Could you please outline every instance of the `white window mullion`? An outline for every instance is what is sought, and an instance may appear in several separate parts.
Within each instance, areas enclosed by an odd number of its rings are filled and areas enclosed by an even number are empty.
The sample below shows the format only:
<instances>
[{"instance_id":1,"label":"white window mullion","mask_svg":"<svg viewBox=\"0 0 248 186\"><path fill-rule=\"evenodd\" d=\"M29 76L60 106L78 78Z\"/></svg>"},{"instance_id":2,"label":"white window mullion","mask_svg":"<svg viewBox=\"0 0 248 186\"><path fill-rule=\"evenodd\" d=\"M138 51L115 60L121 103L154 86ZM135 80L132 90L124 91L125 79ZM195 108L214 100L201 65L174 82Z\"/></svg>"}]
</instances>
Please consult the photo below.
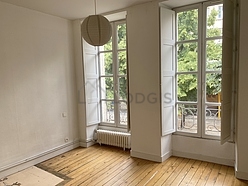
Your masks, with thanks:
<instances>
[{"instance_id":1,"label":"white window mullion","mask_svg":"<svg viewBox=\"0 0 248 186\"><path fill-rule=\"evenodd\" d=\"M115 124L118 128L119 125L119 106L118 101L119 93L118 88L119 90L118 75L118 53L117 46L118 48L117 39L117 23L114 23L113 26L112 40L113 44L113 66L114 84L114 102L115 108L114 110Z\"/></svg>"},{"instance_id":2,"label":"white window mullion","mask_svg":"<svg viewBox=\"0 0 248 186\"><path fill-rule=\"evenodd\" d=\"M216 37L211 37L205 38L206 41L213 40L222 39L222 36L214 36Z\"/></svg>"},{"instance_id":3,"label":"white window mullion","mask_svg":"<svg viewBox=\"0 0 248 186\"><path fill-rule=\"evenodd\" d=\"M201 128L202 126L201 133L201 137L207 137L205 136L206 122L206 116L205 112L206 104L206 82L206 56L207 58L206 49L206 45L207 39L206 41L207 17L207 5L203 3L203 6L201 14L201 21L202 19L201 31L202 35L201 36L201 65L200 63L201 71L201 83L200 87L202 91L201 92Z\"/></svg>"},{"instance_id":4,"label":"white window mullion","mask_svg":"<svg viewBox=\"0 0 248 186\"><path fill-rule=\"evenodd\" d=\"M198 39L192 39L194 40L189 40L177 41L176 44L180 44L189 43L198 42Z\"/></svg>"}]
</instances>

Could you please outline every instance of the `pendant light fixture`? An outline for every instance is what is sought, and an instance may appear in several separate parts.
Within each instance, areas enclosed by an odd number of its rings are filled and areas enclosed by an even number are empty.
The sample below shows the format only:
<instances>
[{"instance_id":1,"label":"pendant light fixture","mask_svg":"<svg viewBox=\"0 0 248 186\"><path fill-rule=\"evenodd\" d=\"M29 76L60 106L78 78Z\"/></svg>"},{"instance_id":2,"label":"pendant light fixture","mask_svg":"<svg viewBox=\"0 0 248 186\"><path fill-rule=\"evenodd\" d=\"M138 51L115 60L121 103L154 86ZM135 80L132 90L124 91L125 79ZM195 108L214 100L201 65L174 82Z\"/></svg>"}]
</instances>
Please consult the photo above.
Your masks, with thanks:
<instances>
[{"instance_id":1,"label":"pendant light fixture","mask_svg":"<svg viewBox=\"0 0 248 186\"><path fill-rule=\"evenodd\" d=\"M104 16L100 15L96 15L96 0L94 0L95 8L95 15L91 15L84 19L84 20L81 26L81 33L86 42L94 46L101 46L105 44L110 40L112 33L112 31L110 23Z\"/></svg>"}]
</instances>

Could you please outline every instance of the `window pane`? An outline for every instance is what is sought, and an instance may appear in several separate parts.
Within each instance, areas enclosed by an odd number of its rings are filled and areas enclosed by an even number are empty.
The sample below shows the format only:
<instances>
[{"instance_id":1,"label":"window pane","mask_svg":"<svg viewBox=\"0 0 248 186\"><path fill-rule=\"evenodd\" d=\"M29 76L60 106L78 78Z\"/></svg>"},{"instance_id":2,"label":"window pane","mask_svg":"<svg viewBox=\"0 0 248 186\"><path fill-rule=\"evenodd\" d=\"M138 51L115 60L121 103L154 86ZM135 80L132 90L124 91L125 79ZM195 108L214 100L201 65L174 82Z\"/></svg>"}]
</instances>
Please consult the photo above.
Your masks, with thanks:
<instances>
[{"instance_id":1,"label":"window pane","mask_svg":"<svg viewBox=\"0 0 248 186\"><path fill-rule=\"evenodd\" d=\"M107 51L112 50L112 36L109 41L104 45L104 51Z\"/></svg>"},{"instance_id":2,"label":"window pane","mask_svg":"<svg viewBox=\"0 0 248 186\"><path fill-rule=\"evenodd\" d=\"M221 70L222 66L222 39L217 39L219 40L211 40L207 41L206 46L207 59L206 60L206 70Z\"/></svg>"},{"instance_id":3,"label":"window pane","mask_svg":"<svg viewBox=\"0 0 248 186\"><path fill-rule=\"evenodd\" d=\"M198 9L194 9L192 10L180 12L177 15L178 31L177 29L178 35L178 41L180 41L196 39L198 38Z\"/></svg>"},{"instance_id":4,"label":"window pane","mask_svg":"<svg viewBox=\"0 0 248 186\"><path fill-rule=\"evenodd\" d=\"M118 42L118 49L126 49L126 24L120 24L117 26Z\"/></svg>"},{"instance_id":5,"label":"window pane","mask_svg":"<svg viewBox=\"0 0 248 186\"><path fill-rule=\"evenodd\" d=\"M113 77L101 77L101 98L104 99L114 99L114 88Z\"/></svg>"},{"instance_id":6,"label":"window pane","mask_svg":"<svg viewBox=\"0 0 248 186\"><path fill-rule=\"evenodd\" d=\"M122 100L127 100L127 77L119 77L119 99Z\"/></svg>"},{"instance_id":7,"label":"window pane","mask_svg":"<svg viewBox=\"0 0 248 186\"><path fill-rule=\"evenodd\" d=\"M127 102L120 101L119 104L119 109L120 123L122 125L127 125L128 116L127 115L127 108L128 110L127 106Z\"/></svg>"},{"instance_id":8,"label":"window pane","mask_svg":"<svg viewBox=\"0 0 248 186\"><path fill-rule=\"evenodd\" d=\"M118 52L118 56L119 68L119 74L122 75L126 75L127 73L127 64L126 55L126 51L120 51L122 52Z\"/></svg>"},{"instance_id":9,"label":"window pane","mask_svg":"<svg viewBox=\"0 0 248 186\"><path fill-rule=\"evenodd\" d=\"M220 136L221 126L221 107L219 106L206 106L205 113L205 134L209 135Z\"/></svg>"},{"instance_id":10,"label":"window pane","mask_svg":"<svg viewBox=\"0 0 248 186\"><path fill-rule=\"evenodd\" d=\"M197 71L197 61L198 56L197 52L197 43L195 42L193 43L186 43L178 44L177 47L177 71L180 72Z\"/></svg>"},{"instance_id":11,"label":"window pane","mask_svg":"<svg viewBox=\"0 0 248 186\"><path fill-rule=\"evenodd\" d=\"M109 41L104 45L103 46L99 46L99 51L111 51L112 49L112 36Z\"/></svg>"},{"instance_id":12,"label":"window pane","mask_svg":"<svg viewBox=\"0 0 248 186\"><path fill-rule=\"evenodd\" d=\"M102 117L102 122L113 123L115 122L114 117L114 101L101 101Z\"/></svg>"},{"instance_id":13,"label":"window pane","mask_svg":"<svg viewBox=\"0 0 248 186\"><path fill-rule=\"evenodd\" d=\"M221 73L207 73L206 76L206 91L207 97L215 96L221 92L221 82L222 80Z\"/></svg>"},{"instance_id":14,"label":"window pane","mask_svg":"<svg viewBox=\"0 0 248 186\"><path fill-rule=\"evenodd\" d=\"M112 52L108 52L106 53L101 53L100 56L100 71L101 75L112 75L113 73L113 65Z\"/></svg>"},{"instance_id":15,"label":"window pane","mask_svg":"<svg viewBox=\"0 0 248 186\"><path fill-rule=\"evenodd\" d=\"M223 20L223 6L224 5L221 4L217 5L209 6L207 9L207 37L223 36L222 35L222 30L223 24L222 26Z\"/></svg>"},{"instance_id":16,"label":"window pane","mask_svg":"<svg viewBox=\"0 0 248 186\"><path fill-rule=\"evenodd\" d=\"M178 131L185 132L193 133L197 133L197 105L193 105L179 104L177 107L177 117L178 115L177 121L177 125Z\"/></svg>"},{"instance_id":17,"label":"window pane","mask_svg":"<svg viewBox=\"0 0 248 186\"><path fill-rule=\"evenodd\" d=\"M177 88L177 92L178 100L181 101L192 101L196 102L197 100L197 75L195 74L180 74L178 75L177 76L177 83L178 81Z\"/></svg>"}]
</instances>

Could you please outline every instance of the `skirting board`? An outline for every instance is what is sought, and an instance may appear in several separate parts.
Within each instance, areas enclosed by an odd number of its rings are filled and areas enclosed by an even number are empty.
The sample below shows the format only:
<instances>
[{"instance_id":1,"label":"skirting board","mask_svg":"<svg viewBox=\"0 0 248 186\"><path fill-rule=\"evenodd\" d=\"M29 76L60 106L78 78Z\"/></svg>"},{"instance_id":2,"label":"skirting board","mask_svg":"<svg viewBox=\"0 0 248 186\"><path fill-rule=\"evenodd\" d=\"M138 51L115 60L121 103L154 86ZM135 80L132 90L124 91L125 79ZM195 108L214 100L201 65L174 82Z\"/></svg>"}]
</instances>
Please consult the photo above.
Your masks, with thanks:
<instances>
[{"instance_id":1,"label":"skirting board","mask_svg":"<svg viewBox=\"0 0 248 186\"><path fill-rule=\"evenodd\" d=\"M25 159L3 167L0 167L0 179L17 172L27 168L35 165L46 160L61 154L71 150L75 148L79 147L79 141L73 141L75 142L70 142L52 149L39 154Z\"/></svg>"},{"instance_id":2,"label":"skirting board","mask_svg":"<svg viewBox=\"0 0 248 186\"><path fill-rule=\"evenodd\" d=\"M134 157L138 158L152 161L157 162L162 162L169 158L172 154L173 153L169 152L161 157L162 156L159 156L148 154L143 153L131 150L131 157Z\"/></svg>"},{"instance_id":3,"label":"skirting board","mask_svg":"<svg viewBox=\"0 0 248 186\"><path fill-rule=\"evenodd\" d=\"M186 158L199 160L202 161L210 162L229 166L234 166L234 160L230 159L226 159L214 157L208 156L197 154L182 152L173 150L172 153L173 156L182 157Z\"/></svg>"},{"instance_id":4,"label":"skirting board","mask_svg":"<svg viewBox=\"0 0 248 186\"><path fill-rule=\"evenodd\" d=\"M80 143L80 147L88 148L89 147L97 143L92 140L86 142L80 141L79 145Z\"/></svg>"},{"instance_id":5,"label":"skirting board","mask_svg":"<svg viewBox=\"0 0 248 186\"><path fill-rule=\"evenodd\" d=\"M236 178L246 180L248 180L248 173L246 172L235 171L235 174Z\"/></svg>"}]
</instances>

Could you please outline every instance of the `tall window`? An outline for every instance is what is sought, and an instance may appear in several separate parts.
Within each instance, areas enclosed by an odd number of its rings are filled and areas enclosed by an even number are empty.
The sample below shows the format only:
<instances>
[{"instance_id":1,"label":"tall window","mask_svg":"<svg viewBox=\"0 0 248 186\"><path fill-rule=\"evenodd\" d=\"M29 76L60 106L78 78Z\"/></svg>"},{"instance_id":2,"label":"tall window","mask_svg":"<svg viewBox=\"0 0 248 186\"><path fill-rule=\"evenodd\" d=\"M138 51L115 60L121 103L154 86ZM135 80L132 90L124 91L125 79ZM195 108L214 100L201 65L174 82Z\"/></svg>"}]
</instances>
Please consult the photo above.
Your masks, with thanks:
<instances>
[{"instance_id":1,"label":"tall window","mask_svg":"<svg viewBox=\"0 0 248 186\"><path fill-rule=\"evenodd\" d=\"M126 25L125 21L119 21L115 22L112 22L112 38L108 43L99 48L100 85L101 99L100 97L101 107L101 124L109 126L126 128L128 123L128 119L127 84L127 66L126 43Z\"/></svg>"},{"instance_id":2,"label":"tall window","mask_svg":"<svg viewBox=\"0 0 248 186\"><path fill-rule=\"evenodd\" d=\"M223 11L221 2L209 3L210 2L182 8L176 10L177 20L177 40L176 44L177 52L177 70L176 74L177 84L177 100L176 104L177 108L177 131L186 135L197 136L208 138L214 138L218 139L220 135L221 125L221 89L222 49L222 19Z\"/></svg>"}]
</instances>

